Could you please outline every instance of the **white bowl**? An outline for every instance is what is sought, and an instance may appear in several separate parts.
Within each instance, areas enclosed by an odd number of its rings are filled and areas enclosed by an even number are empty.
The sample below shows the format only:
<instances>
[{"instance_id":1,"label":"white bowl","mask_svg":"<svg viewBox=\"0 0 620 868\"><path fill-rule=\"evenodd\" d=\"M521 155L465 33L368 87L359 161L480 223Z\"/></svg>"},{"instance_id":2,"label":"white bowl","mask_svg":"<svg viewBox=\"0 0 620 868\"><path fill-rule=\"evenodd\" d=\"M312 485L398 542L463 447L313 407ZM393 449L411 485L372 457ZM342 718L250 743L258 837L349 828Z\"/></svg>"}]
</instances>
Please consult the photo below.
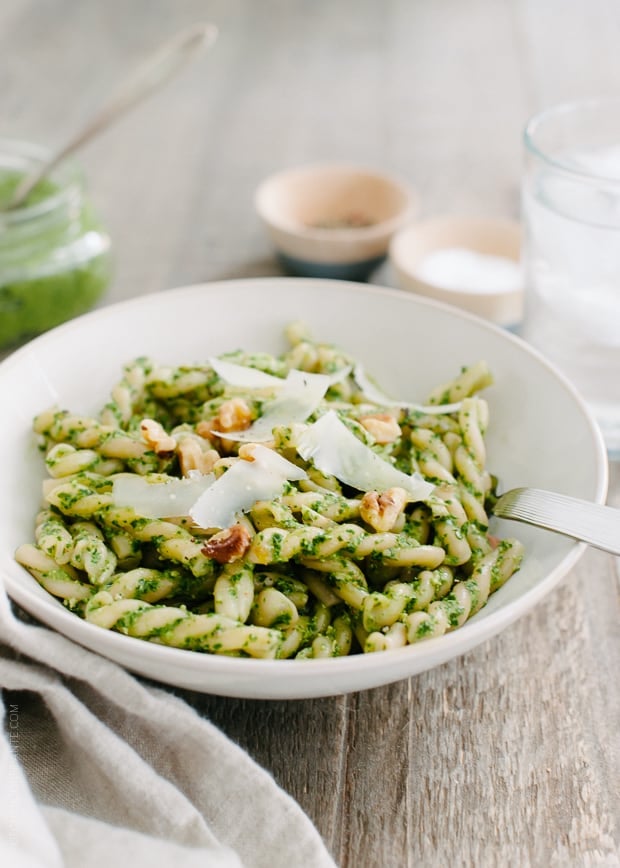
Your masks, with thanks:
<instances>
[{"instance_id":1,"label":"white bowl","mask_svg":"<svg viewBox=\"0 0 620 868\"><path fill-rule=\"evenodd\" d=\"M410 224L394 235L390 243L389 257L399 288L454 305L505 327L512 328L520 323L523 313L524 295L522 282L510 280L502 285L502 280L494 287L488 285L488 268L484 282L478 289L465 274L455 275L452 283L444 274L440 283L433 283L423 277L421 269L429 257L441 251L465 251L479 258L472 268L479 271L489 257L498 257L516 272L520 278L521 230L519 222L505 218L455 217L447 216L431 218ZM497 271L497 263L493 267Z\"/></svg>"},{"instance_id":2,"label":"white bowl","mask_svg":"<svg viewBox=\"0 0 620 868\"><path fill-rule=\"evenodd\" d=\"M413 217L416 211L416 199L410 187L403 181L381 171L351 164L317 164L285 170L271 176L261 183L255 194L255 207L284 266L291 273L302 276L356 280L366 280L386 256L390 239L397 230Z\"/></svg>"},{"instance_id":3,"label":"white bowl","mask_svg":"<svg viewBox=\"0 0 620 868\"><path fill-rule=\"evenodd\" d=\"M488 467L500 477L501 489L531 484L603 503L607 484L606 456L600 433L573 387L537 353L506 331L456 309L398 291L338 281L268 278L201 285L165 292L110 306L72 321L32 341L0 365L0 400L5 460L0 497L0 571L10 595L31 614L68 637L142 675L177 686L215 694L255 698L298 698L338 694L382 685L419 673L465 652L488 639L536 605L577 561L585 546L557 535L513 523L498 523L498 534L518 536L527 548L522 569L491 597L487 606L462 627L442 637L393 651L320 660L263 660L220 657L166 647L111 632L83 621L47 594L13 558L16 547L32 538L44 470L31 433L32 416L54 402L79 413L97 412L118 379L122 362L147 354L164 364L191 362L238 347L279 352L284 349L283 328L302 316L318 339L336 343L362 359L381 384L404 399L423 399L433 386L451 379L461 366L484 357L495 375L495 384L485 392L492 413L488 441Z\"/></svg>"}]
</instances>

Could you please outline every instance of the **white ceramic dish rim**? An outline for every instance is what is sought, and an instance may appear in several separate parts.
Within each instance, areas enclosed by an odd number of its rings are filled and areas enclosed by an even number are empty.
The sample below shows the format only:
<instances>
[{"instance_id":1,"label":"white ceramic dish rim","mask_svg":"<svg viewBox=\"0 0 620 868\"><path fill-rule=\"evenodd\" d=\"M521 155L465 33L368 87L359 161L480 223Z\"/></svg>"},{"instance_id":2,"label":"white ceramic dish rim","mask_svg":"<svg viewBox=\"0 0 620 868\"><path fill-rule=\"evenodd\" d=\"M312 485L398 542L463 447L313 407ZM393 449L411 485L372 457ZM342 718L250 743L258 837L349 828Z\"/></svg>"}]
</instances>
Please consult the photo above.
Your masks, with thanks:
<instances>
[{"instance_id":1,"label":"white ceramic dish rim","mask_svg":"<svg viewBox=\"0 0 620 868\"><path fill-rule=\"evenodd\" d=\"M412 186L406 181L395 174L376 169L364 164L350 163L313 163L302 166L292 167L270 175L261 182L255 191L254 202L256 212L266 223L279 231L311 241L323 242L328 241L335 241L372 240L392 235L395 231L408 222L413 221L418 211L418 197ZM308 226L286 218L274 209L267 207L265 200L270 187L300 174L309 174L316 171L335 171L358 173L383 181L387 181L402 192L406 199L404 206L399 213L390 218L368 226L352 227L339 227L327 229Z\"/></svg>"},{"instance_id":2,"label":"white ceramic dish rim","mask_svg":"<svg viewBox=\"0 0 620 868\"><path fill-rule=\"evenodd\" d=\"M153 644L88 624L65 609L53 598L40 597L24 583L0 576L10 596L27 611L68 638L117 662L125 661L131 648L138 659L135 666L122 662L127 669L146 674L140 658L147 661L150 677L156 678L157 666L179 668L191 673L213 676L215 680L231 677L231 690L205 685L205 691L224 695L266 699L291 699L335 695L391 683L427 670L464 653L491 638L528 611L554 588L584 553L586 545L575 542L556 566L516 599L479 621L473 619L458 630L413 646L379 653L323 660L285 660L237 659L204 654ZM596 452L594 456L597 475L594 500L604 503L608 482L607 459L602 436L580 396L570 382L539 353L528 347L528 353L551 371L576 402L588 424ZM134 307L147 307L161 296L169 296L171 292L188 293L238 284L266 284L284 281L290 284L342 284L347 282L304 278L258 278L191 285L142 296L108 306L103 311L122 311ZM0 365L0 379L20 362L33 345L56 340L59 333L65 336L102 312L96 310L48 332L15 352ZM461 319L474 321L483 328L501 333L503 340L521 342L508 332L471 314L430 299L416 298L415 303L422 306L449 310ZM402 291L383 287L356 285L360 291L403 297ZM341 682L361 669L365 672L360 686L343 687ZM234 686L235 679L243 681L252 680L257 689L244 688L242 692ZM314 688L304 687L304 676L313 675ZM282 677L283 684L261 689L262 680L272 685ZM183 685L162 676L163 683ZM335 689L330 686L330 675L339 684ZM385 673L387 658L390 662L389 677ZM23 576L34 582L24 569ZM199 689L192 678L193 689Z\"/></svg>"}]
</instances>

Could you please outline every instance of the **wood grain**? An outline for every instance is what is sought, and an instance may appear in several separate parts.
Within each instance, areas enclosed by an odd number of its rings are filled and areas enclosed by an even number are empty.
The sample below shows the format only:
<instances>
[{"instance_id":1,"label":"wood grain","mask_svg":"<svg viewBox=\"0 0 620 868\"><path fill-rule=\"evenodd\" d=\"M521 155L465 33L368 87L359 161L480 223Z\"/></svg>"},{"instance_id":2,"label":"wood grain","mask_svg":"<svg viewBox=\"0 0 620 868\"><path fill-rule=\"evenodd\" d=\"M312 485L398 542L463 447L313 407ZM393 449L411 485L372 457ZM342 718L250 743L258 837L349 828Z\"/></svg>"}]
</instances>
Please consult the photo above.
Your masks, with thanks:
<instances>
[{"instance_id":1,"label":"wood grain","mask_svg":"<svg viewBox=\"0 0 620 868\"><path fill-rule=\"evenodd\" d=\"M91 193L110 229L116 254L116 279L102 304L182 284L222 278L277 274L281 272L254 215L251 196L260 179L275 169L309 160L344 159L381 165L410 179L420 193L421 213L518 214L522 127L530 113L558 100L620 89L620 5L612 0L467 0L338 0L261 0L132 0L4 0L0 7L0 109L4 136L30 139L57 146L78 127L131 66L174 30L200 17L216 21L222 33L212 53L82 153ZM408 681L349 696L298 702L254 702L183 693L184 697L250 753L307 810L342 868L476 866L620 866L620 701L619 574L616 560L590 550L563 583L530 615L464 657ZM612 471L610 499L620 506L620 468ZM388 265L374 275L375 283L393 284Z\"/></svg>"}]
</instances>

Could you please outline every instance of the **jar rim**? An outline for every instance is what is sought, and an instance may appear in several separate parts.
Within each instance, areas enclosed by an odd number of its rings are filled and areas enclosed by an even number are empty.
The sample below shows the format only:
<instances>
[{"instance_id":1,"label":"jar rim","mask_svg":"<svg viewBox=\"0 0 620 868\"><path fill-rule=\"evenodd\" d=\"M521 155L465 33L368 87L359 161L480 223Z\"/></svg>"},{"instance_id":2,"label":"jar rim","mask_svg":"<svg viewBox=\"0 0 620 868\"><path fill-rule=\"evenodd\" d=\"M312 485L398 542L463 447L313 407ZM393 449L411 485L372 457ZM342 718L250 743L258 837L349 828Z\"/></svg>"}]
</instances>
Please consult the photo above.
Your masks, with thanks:
<instances>
[{"instance_id":1,"label":"jar rim","mask_svg":"<svg viewBox=\"0 0 620 868\"><path fill-rule=\"evenodd\" d=\"M579 111L590 111L609 107L614 109L616 114L620 114L620 96L598 96L589 98L562 102L554 105L535 114L527 121L523 133L523 139L526 150L549 166L583 182L590 184L603 182L613 185L620 185L620 175L610 175L577 168L571 163L550 154L535 141L535 136L546 122L574 114Z\"/></svg>"},{"instance_id":2,"label":"jar rim","mask_svg":"<svg viewBox=\"0 0 620 868\"><path fill-rule=\"evenodd\" d=\"M74 197L82 193L84 186L84 175L80 167L72 159L67 159L50 173L50 179L56 183L58 189L48 196L36 203L0 213L2 220L14 225L44 216L68 203ZM0 171L3 167L2 162L5 157L24 161L24 169L34 168L51 158L53 152L45 146L22 140L0 138ZM20 167L16 165L15 170L20 172ZM6 166L9 170L14 167Z\"/></svg>"}]
</instances>

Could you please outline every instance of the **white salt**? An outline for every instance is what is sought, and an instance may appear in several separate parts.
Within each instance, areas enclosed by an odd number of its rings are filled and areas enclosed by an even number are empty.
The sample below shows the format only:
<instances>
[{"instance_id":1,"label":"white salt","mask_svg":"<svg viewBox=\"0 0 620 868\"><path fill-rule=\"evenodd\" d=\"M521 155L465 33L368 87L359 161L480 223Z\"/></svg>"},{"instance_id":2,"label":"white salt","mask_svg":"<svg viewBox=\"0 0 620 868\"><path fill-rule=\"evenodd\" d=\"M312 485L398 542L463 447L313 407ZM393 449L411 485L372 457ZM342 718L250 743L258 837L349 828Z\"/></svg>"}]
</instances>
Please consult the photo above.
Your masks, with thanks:
<instances>
[{"instance_id":1,"label":"white salt","mask_svg":"<svg viewBox=\"0 0 620 868\"><path fill-rule=\"evenodd\" d=\"M522 275L520 266L513 260L506 257L484 254L465 248L455 247L440 249L429 254L418 264L415 272L418 279L443 289L483 293L518 291L522 285Z\"/></svg>"}]
</instances>

